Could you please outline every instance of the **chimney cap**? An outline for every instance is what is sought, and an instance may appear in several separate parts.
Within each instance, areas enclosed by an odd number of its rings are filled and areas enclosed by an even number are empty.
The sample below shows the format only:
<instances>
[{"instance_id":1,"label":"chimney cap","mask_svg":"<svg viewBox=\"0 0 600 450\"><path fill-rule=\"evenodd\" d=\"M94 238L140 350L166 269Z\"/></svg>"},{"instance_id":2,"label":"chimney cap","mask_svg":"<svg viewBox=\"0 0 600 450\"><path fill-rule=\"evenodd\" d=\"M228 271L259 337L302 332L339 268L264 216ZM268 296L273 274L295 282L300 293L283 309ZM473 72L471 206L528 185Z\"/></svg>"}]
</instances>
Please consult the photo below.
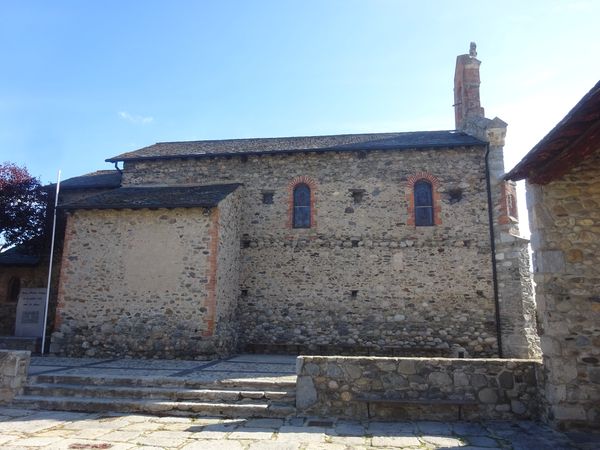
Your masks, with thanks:
<instances>
[{"instance_id":1,"label":"chimney cap","mask_svg":"<svg viewBox=\"0 0 600 450\"><path fill-rule=\"evenodd\" d=\"M471 42L470 45L469 56L472 57L476 57L477 55L476 47L477 47L476 43L475 42Z\"/></svg>"}]
</instances>

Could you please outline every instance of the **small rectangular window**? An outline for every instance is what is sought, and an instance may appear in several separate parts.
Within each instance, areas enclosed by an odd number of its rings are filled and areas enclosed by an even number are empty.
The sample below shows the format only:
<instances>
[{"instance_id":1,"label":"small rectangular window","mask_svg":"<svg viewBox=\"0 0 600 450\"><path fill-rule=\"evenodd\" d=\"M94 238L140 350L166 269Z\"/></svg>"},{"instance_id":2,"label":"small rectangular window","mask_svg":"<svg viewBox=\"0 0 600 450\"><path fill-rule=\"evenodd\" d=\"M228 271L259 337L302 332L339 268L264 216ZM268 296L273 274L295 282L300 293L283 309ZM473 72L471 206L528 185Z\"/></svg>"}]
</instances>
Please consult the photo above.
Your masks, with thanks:
<instances>
[{"instance_id":1,"label":"small rectangular window","mask_svg":"<svg viewBox=\"0 0 600 450\"><path fill-rule=\"evenodd\" d=\"M354 203L357 204L361 203L363 201L365 190L363 189L350 189L350 190L353 200Z\"/></svg>"},{"instance_id":2,"label":"small rectangular window","mask_svg":"<svg viewBox=\"0 0 600 450\"><path fill-rule=\"evenodd\" d=\"M264 191L262 194L262 203L265 204L273 204L274 202L274 192L268 191Z\"/></svg>"}]
</instances>

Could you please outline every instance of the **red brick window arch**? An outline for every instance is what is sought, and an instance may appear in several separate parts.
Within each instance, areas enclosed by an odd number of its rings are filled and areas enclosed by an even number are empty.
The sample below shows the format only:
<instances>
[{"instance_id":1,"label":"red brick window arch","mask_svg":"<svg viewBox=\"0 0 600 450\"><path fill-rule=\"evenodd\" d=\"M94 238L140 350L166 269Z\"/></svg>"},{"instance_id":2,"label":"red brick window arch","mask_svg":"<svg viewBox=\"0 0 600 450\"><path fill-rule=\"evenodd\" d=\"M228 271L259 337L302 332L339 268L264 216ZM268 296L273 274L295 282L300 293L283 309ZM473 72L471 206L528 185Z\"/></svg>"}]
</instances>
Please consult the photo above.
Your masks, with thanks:
<instances>
[{"instance_id":1,"label":"red brick window arch","mask_svg":"<svg viewBox=\"0 0 600 450\"><path fill-rule=\"evenodd\" d=\"M420 172L409 177L407 181L406 190L406 197L408 205L408 214L407 225L418 226L433 226L442 224L441 215L441 202L439 190L439 180L434 176L426 172Z\"/></svg>"},{"instance_id":2,"label":"red brick window arch","mask_svg":"<svg viewBox=\"0 0 600 450\"><path fill-rule=\"evenodd\" d=\"M316 184L314 180L305 176L301 176L293 179L288 186L289 196L288 219L288 228L304 229L316 227L315 214L315 194Z\"/></svg>"}]
</instances>

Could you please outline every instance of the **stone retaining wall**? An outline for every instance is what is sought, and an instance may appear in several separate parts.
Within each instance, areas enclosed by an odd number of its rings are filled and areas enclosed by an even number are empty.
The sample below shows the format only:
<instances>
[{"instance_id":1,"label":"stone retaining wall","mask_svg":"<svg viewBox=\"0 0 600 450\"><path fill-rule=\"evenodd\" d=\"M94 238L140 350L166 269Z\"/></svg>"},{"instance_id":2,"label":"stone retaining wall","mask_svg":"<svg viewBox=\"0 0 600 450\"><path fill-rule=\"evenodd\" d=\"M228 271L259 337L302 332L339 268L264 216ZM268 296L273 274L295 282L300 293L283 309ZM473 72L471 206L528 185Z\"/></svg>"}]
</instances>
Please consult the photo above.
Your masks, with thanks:
<instances>
[{"instance_id":1,"label":"stone retaining wall","mask_svg":"<svg viewBox=\"0 0 600 450\"><path fill-rule=\"evenodd\" d=\"M11 402L15 395L20 393L26 380L30 359L30 351L20 351L0 350L0 404Z\"/></svg>"},{"instance_id":2,"label":"stone retaining wall","mask_svg":"<svg viewBox=\"0 0 600 450\"><path fill-rule=\"evenodd\" d=\"M511 359L397 358L300 356L297 361L297 408L300 413L357 418L375 417L407 419L427 419L454 420L458 419L458 406L435 404L435 400L466 400L474 403L461 407L462 419L530 419L538 417L537 370L541 363L537 360ZM432 401L432 405L387 405L370 403L368 410L366 402L356 401L360 397L387 399L401 399L415 401Z\"/></svg>"}]
</instances>

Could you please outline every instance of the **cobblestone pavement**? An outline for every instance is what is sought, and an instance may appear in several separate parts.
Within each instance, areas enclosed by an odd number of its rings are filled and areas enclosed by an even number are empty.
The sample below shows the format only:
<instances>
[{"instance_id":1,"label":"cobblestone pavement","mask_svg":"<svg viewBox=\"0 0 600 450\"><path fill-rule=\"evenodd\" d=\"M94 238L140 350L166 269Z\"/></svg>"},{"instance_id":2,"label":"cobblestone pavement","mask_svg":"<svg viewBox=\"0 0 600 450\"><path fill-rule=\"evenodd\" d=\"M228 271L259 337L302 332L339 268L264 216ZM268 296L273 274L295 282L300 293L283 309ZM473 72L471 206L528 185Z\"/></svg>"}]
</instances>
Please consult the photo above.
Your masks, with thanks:
<instances>
[{"instance_id":1,"label":"cobblestone pavement","mask_svg":"<svg viewBox=\"0 0 600 450\"><path fill-rule=\"evenodd\" d=\"M424 449L451 449L460 448L464 450L487 449L565 449L574 448L597 449L600 443L582 443L589 435L567 435L553 431L542 425L530 422L513 423L501 422L472 423L466 422L359 422L314 418L262 419L241 419L170 417L161 417L116 413L107 414L30 410L0 408L0 446L3 450L20 449L147 449L218 450L239 449L324 450L417 448Z\"/></svg>"}]
</instances>

